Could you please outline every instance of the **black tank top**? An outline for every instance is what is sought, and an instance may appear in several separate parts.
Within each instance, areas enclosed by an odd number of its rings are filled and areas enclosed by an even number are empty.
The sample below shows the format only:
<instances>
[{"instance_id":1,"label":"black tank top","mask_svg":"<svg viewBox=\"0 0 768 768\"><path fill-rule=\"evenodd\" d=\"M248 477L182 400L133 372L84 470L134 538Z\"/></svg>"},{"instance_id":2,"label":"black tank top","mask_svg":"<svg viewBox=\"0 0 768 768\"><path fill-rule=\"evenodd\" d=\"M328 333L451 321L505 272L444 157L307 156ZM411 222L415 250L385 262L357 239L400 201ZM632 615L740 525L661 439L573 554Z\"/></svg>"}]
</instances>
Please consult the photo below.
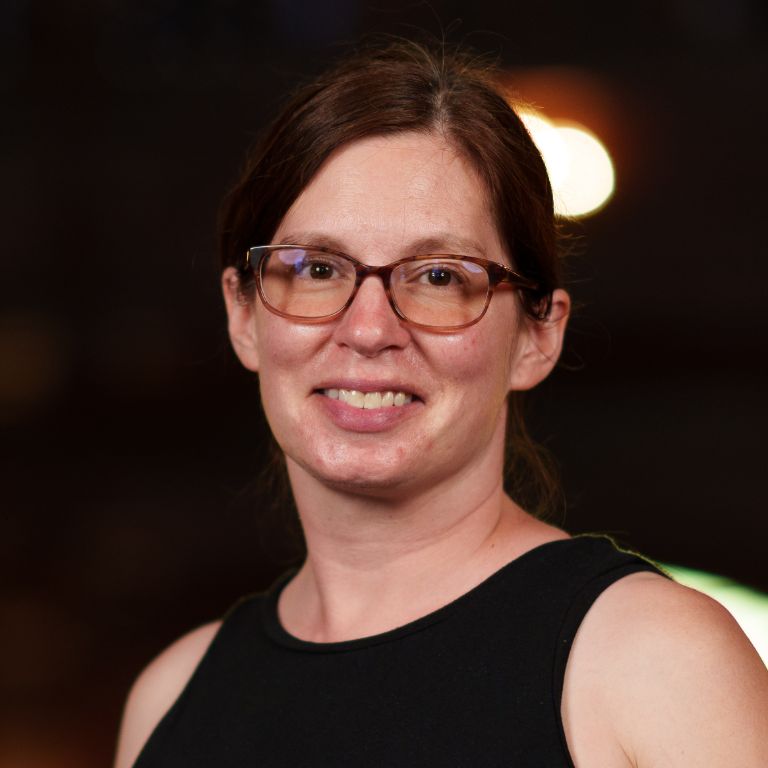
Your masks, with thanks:
<instances>
[{"instance_id":1,"label":"black tank top","mask_svg":"<svg viewBox=\"0 0 768 768\"><path fill-rule=\"evenodd\" d=\"M560 712L564 671L572 641L587 610L605 588L629 573L658 570L651 563L634 554L620 551L605 537L585 536L544 544L520 556L455 601L404 626L374 636L342 642L312 644L289 635L279 623L276 607L279 594L291 574L284 576L268 593L243 599L228 615L182 694L156 728L137 761L136 768L258 768L318 766L423 768L427 766L538 768L574 768L566 744Z\"/></svg>"}]
</instances>

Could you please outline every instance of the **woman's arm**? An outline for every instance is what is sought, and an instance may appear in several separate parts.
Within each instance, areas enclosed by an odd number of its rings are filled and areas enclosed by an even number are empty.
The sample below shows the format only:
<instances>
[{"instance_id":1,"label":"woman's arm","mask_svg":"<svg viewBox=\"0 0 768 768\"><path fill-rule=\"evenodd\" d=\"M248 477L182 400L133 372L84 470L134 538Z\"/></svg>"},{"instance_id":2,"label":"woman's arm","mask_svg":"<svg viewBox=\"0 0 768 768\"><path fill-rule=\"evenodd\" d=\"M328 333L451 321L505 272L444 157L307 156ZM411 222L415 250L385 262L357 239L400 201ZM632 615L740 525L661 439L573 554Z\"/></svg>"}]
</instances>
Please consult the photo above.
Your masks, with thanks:
<instances>
[{"instance_id":1,"label":"woman's arm","mask_svg":"<svg viewBox=\"0 0 768 768\"><path fill-rule=\"evenodd\" d=\"M720 604L702 594L655 575L639 574L617 582L598 599L577 634L567 672L563 704L567 734L577 767L590 765L590 717L578 713L591 712L592 722L602 719L607 726L600 733L613 735L628 764L637 768L765 768L768 764L768 670L731 615Z\"/></svg>"},{"instance_id":2,"label":"woman's arm","mask_svg":"<svg viewBox=\"0 0 768 768\"><path fill-rule=\"evenodd\" d=\"M125 708L119 736L115 768L131 768L145 743L158 723L181 693L220 626L220 621L202 626L182 637L151 662L139 676L130 691Z\"/></svg>"}]
</instances>

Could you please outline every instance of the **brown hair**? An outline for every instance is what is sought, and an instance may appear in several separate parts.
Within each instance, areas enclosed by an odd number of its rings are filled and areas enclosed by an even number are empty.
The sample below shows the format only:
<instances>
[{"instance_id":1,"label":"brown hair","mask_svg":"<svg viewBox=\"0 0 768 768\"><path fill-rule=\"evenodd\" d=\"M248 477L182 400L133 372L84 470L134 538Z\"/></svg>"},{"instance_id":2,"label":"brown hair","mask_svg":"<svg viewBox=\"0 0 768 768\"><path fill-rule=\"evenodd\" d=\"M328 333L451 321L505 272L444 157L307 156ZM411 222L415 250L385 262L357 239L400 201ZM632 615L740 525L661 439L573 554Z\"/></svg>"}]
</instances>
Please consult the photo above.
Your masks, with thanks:
<instances>
[{"instance_id":1,"label":"brown hair","mask_svg":"<svg viewBox=\"0 0 768 768\"><path fill-rule=\"evenodd\" d=\"M497 82L494 70L468 53L409 41L389 41L364 47L295 93L250 153L240 179L224 201L220 222L221 267L239 267L242 286L247 288L250 274L243 270L245 253L250 246L269 243L287 211L334 149L361 138L408 132L439 133L469 160L484 181L503 245L517 271L538 283L539 289L520 291L523 307L534 320L542 320L549 312L552 291L562 285L562 271L550 184L542 158L519 117L512 109ZM545 512L557 494L553 474L526 432L519 393L511 394L508 427L508 465L515 469L509 480L511 494L532 512Z\"/></svg>"}]
</instances>

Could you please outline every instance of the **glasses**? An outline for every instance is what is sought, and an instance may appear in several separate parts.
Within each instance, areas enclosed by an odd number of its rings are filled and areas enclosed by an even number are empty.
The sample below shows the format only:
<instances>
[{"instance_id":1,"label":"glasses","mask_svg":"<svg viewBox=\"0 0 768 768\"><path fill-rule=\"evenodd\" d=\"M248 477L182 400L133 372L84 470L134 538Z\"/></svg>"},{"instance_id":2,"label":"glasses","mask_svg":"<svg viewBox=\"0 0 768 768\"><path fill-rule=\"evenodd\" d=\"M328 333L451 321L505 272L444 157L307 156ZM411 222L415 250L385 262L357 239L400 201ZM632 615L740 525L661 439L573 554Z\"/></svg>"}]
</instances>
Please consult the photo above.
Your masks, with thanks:
<instances>
[{"instance_id":1,"label":"glasses","mask_svg":"<svg viewBox=\"0 0 768 768\"><path fill-rule=\"evenodd\" d=\"M470 256L435 254L406 258L378 267L366 265L348 255L325 248L296 245L267 245L251 247L246 255L246 269L252 269L259 294L267 309L282 317L311 322L329 320L341 314L352 302L363 280L370 276L378 276L382 281L389 303L397 316L412 325L435 330L461 329L477 323L486 312L495 288L502 283L508 283L518 289L537 290L538 284L495 262Z\"/></svg>"}]
</instances>

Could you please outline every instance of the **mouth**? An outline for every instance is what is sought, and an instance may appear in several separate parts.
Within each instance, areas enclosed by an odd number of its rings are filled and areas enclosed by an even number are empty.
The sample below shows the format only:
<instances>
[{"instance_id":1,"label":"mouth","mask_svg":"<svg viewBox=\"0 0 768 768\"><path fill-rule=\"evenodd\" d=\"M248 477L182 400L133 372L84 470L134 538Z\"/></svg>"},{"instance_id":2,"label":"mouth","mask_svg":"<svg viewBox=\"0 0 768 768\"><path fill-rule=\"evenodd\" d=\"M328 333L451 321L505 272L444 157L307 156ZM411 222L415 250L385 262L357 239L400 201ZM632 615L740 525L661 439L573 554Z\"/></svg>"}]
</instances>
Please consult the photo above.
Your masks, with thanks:
<instances>
[{"instance_id":1,"label":"mouth","mask_svg":"<svg viewBox=\"0 0 768 768\"><path fill-rule=\"evenodd\" d=\"M354 408L365 410L371 410L393 408L400 408L420 398L410 392L398 390L363 391L355 389L337 388L327 388L318 390L320 394L333 400L338 400Z\"/></svg>"}]
</instances>

